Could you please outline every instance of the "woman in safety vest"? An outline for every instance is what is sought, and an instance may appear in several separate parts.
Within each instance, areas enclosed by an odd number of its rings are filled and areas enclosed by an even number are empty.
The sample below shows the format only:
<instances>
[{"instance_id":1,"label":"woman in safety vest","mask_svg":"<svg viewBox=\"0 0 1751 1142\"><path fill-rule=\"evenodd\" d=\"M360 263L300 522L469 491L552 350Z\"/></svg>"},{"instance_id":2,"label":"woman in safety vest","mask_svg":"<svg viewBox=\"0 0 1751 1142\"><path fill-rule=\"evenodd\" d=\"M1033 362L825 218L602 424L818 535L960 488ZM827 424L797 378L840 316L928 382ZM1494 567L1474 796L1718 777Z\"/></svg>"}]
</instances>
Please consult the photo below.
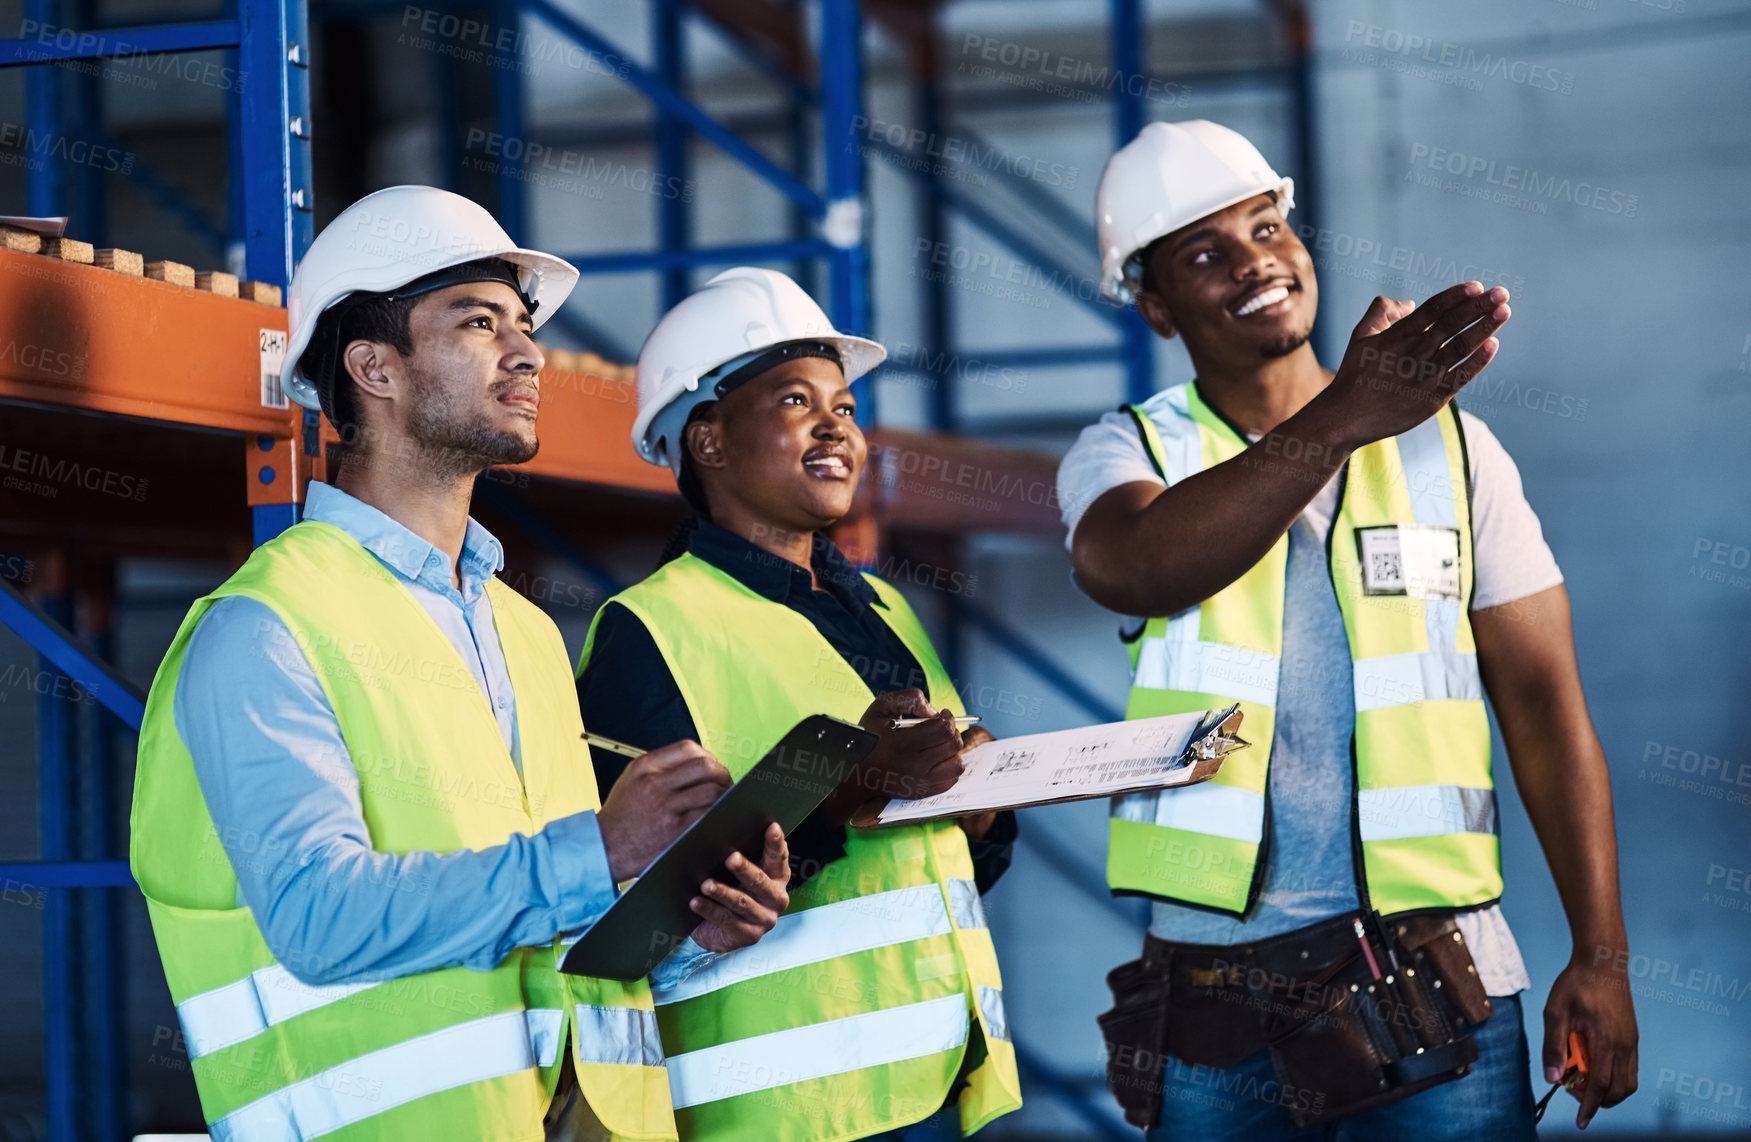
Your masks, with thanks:
<instances>
[{"instance_id":1,"label":"woman in safety vest","mask_svg":"<svg viewBox=\"0 0 1751 1142\"><path fill-rule=\"evenodd\" d=\"M1006 864L1016 825L1009 814L871 830L844 825L890 796L920 797L950 788L961 773L960 751L988 733L955 729L963 705L915 614L893 586L853 568L826 534L850 509L867 453L850 385L887 355L875 342L840 334L800 286L776 271L738 267L723 273L672 309L651 333L640 354L634 443L646 461L671 467L693 514L655 574L612 599L598 613L580 660L578 690L585 720L595 731L633 743L698 739L740 777L803 716L826 712L881 734L881 745L792 837L791 907L753 953L725 953L654 996L681 1138L833 1141L871 1137L933 1118L932 1129L969 1134L1020 1104L1015 1056L1005 1021L998 967L978 895ZM607 789L617 759L597 753L598 778ZM925 719L910 728L888 728L895 718Z\"/></svg>"}]
</instances>

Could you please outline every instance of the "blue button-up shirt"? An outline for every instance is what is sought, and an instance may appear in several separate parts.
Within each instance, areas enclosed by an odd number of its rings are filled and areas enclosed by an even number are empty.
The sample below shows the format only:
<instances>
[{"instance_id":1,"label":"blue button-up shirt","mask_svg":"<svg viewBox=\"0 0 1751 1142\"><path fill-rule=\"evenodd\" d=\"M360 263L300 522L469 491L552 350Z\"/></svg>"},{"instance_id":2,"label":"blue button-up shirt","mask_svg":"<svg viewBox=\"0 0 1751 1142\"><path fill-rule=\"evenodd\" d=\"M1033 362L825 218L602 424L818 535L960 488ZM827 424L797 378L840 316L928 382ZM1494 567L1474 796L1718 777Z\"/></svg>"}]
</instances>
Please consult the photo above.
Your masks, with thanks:
<instances>
[{"instance_id":1,"label":"blue button-up shirt","mask_svg":"<svg viewBox=\"0 0 1751 1142\"><path fill-rule=\"evenodd\" d=\"M189 639L173 703L177 730L190 752L205 801L237 877L239 904L250 907L272 952L294 975L312 985L390 978L456 966L488 971L518 946L538 946L590 926L617 897L595 813L583 811L484 851L387 853L374 851L361 806L358 778L334 713L306 657L277 613L254 599L234 595L215 602ZM514 694L484 584L503 564L502 546L470 518L453 585L449 557L389 516L330 485L311 482L303 517L343 529L396 575L453 645L488 699L508 749L521 772ZM652 974L669 987L704 960L705 953L690 941Z\"/></svg>"}]
</instances>

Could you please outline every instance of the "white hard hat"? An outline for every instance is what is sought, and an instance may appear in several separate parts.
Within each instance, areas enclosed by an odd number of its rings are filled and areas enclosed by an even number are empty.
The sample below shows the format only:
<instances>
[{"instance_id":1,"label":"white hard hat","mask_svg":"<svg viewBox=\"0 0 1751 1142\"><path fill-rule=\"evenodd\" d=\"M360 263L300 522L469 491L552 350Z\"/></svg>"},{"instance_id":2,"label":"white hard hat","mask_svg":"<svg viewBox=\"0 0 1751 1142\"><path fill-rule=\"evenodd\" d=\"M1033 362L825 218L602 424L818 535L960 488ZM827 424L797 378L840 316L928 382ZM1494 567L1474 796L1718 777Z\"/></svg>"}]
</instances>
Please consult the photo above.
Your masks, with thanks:
<instances>
[{"instance_id":1,"label":"white hard hat","mask_svg":"<svg viewBox=\"0 0 1751 1142\"><path fill-rule=\"evenodd\" d=\"M1097 191L1097 232L1102 260L1102 292L1121 304L1135 299L1128 277L1132 257L1156 239L1260 193L1275 193L1280 210L1286 215L1293 206L1293 180L1279 176L1250 141L1235 131L1204 119L1176 123L1152 122L1107 161Z\"/></svg>"},{"instance_id":2,"label":"white hard hat","mask_svg":"<svg viewBox=\"0 0 1751 1142\"><path fill-rule=\"evenodd\" d=\"M638 413L631 433L636 450L648 462L680 472L680 432L692 407L723 395L722 381L767 352L792 343L823 343L837 351L847 384L856 380L884 361L887 351L875 341L839 333L822 310L801 287L784 274L761 268L740 267L722 272L667 312L648 336L637 361ZM716 383L702 386L701 379L716 373Z\"/></svg>"},{"instance_id":3,"label":"white hard hat","mask_svg":"<svg viewBox=\"0 0 1751 1142\"><path fill-rule=\"evenodd\" d=\"M429 186L403 185L377 191L350 205L317 236L296 269L288 293L289 342L282 376L289 399L308 409L319 409L319 396L311 378L299 367L321 314L354 293L389 293L438 271L494 258L516 266L520 290L529 304L537 329L559 308L578 280L579 270L557 256L518 247L484 207L458 194Z\"/></svg>"}]
</instances>

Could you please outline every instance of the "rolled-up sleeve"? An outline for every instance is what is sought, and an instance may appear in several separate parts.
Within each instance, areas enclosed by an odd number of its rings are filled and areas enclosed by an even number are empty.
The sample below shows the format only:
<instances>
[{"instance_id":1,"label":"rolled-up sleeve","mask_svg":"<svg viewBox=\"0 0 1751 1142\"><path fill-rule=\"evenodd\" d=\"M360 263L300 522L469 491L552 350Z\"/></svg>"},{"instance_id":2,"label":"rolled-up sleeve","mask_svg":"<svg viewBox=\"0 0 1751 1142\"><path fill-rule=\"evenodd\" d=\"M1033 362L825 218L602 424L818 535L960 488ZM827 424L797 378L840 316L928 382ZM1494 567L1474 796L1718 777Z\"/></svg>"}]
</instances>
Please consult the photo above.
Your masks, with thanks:
<instances>
[{"instance_id":1,"label":"rolled-up sleeve","mask_svg":"<svg viewBox=\"0 0 1751 1142\"><path fill-rule=\"evenodd\" d=\"M232 596L213 605L190 638L173 702L177 729L190 752L204 799L238 880L239 902L250 907L275 958L306 984L327 984L389 978L454 966L491 970L515 947L545 945L562 933L588 927L616 898L596 814L584 811L552 822L532 836L512 835L505 844L477 851L387 853L374 850L360 800L358 777L335 715L308 661L275 611L256 600Z\"/></svg>"}]
</instances>

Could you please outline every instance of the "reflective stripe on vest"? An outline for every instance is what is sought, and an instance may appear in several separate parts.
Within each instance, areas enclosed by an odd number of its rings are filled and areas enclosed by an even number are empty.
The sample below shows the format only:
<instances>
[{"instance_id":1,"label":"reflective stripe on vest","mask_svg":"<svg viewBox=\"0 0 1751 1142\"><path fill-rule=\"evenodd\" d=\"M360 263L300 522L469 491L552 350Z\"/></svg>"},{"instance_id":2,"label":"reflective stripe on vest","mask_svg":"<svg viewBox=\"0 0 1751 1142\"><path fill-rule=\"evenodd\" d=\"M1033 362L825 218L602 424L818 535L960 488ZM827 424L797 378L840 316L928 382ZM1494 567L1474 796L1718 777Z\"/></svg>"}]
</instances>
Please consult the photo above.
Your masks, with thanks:
<instances>
[{"instance_id":1,"label":"reflective stripe on vest","mask_svg":"<svg viewBox=\"0 0 1751 1142\"><path fill-rule=\"evenodd\" d=\"M1357 657L1353 663L1357 712L1437 700L1482 701L1483 694L1475 653L1463 653L1457 647L1457 632L1465 603L1460 599L1422 599L1428 651L1373 657ZM1436 494L1435 489L1451 487L1448 455L1439 417L1430 418L1395 439L1416 523L1457 529L1458 523L1453 496Z\"/></svg>"},{"instance_id":2,"label":"reflective stripe on vest","mask_svg":"<svg viewBox=\"0 0 1751 1142\"><path fill-rule=\"evenodd\" d=\"M968 1013L965 998L958 994L760 1035L669 1058L667 1063L675 1107L679 1109L823 1077L851 1072L963 1047L968 1033Z\"/></svg>"},{"instance_id":3,"label":"reflective stripe on vest","mask_svg":"<svg viewBox=\"0 0 1751 1142\"><path fill-rule=\"evenodd\" d=\"M319 986L305 985L279 964L257 970L239 981L188 998L175 1005L190 1060L247 1040L284 1021L377 986L373 983Z\"/></svg>"},{"instance_id":4,"label":"reflective stripe on vest","mask_svg":"<svg viewBox=\"0 0 1751 1142\"><path fill-rule=\"evenodd\" d=\"M445 1028L362 1056L290 1084L211 1123L209 1132L214 1142L299 1142L319 1138L404 1103L465 1085L500 1078L538 1066L550 1065L557 1058L564 1019L563 1011L536 1009L490 1016Z\"/></svg>"},{"instance_id":5,"label":"reflective stripe on vest","mask_svg":"<svg viewBox=\"0 0 1751 1142\"><path fill-rule=\"evenodd\" d=\"M1166 797L1151 793L1129 795L1116 799L1112 811L1115 817L1144 824L1201 833L1257 844L1261 841L1265 806L1262 794L1230 786L1204 782L1176 791L1176 796Z\"/></svg>"},{"instance_id":6,"label":"reflective stripe on vest","mask_svg":"<svg viewBox=\"0 0 1751 1142\"><path fill-rule=\"evenodd\" d=\"M654 1011L624 1007L608 1007L580 1004L575 1007L576 1019L577 1049L582 1062L610 1065L637 1065L661 1067L664 1063L659 1031Z\"/></svg>"},{"instance_id":7,"label":"reflective stripe on vest","mask_svg":"<svg viewBox=\"0 0 1751 1142\"><path fill-rule=\"evenodd\" d=\"M1426 785L1361 790L1358 795L1358 825L1364 842L1402 839L1462 833L1496 834L1498 824L1494 790L1443 785Z\"/></svg>"},{"instance_id":8,"label":"reflective stripe on vest","mask_svg":"<svg viewBox=\"0 0 1751 1142\"><path fill-rule=\"evenodd\" d=\"M1005 1041L1010 1041L1010 1037L1001 989L981 986L977 990L978 1001L987 1031L995 1038Z\"/></svg>"},{"instance_id":9,"label":"reflective stripe on vest","mask_svg":"<svg viewBox=\"0 0 1751 1142\"><path fill-rule=\"evenodd\" d=\"M963 829L949 822L849 832L845 853L792 893L790 909L756 945L713 959L672 990L654 994L680 1129L685 1135L737 1142L865 1137L909 1125L935 1113L956 1090L963 1134L1020 1105L1019 1076L1002 1001L1000 976ZM614 599L642 623L662 655L706 746L738 777L804 715L823 713L856 722L873 699L869 686L805 617L758 594L696 556L684 555ZM868 575L876 612L912 653L925 675L923 688L936 708L961 711L961 704L917 617L897 590ZM986 1049L965 1077L960 1075L971 1019L978 1024ZM593 628L579 670L593 653Z\"/></svg>"},{"instance_id":10,"label":"reflective stripe on vest","mask_svg":"<svg viewBox=\"0 0 1751 1142\"><path fill-rule=\"evenodd\" d=\"M830 903L783 915L755 947L739 954L722 956L696 971L671 990L653 989L653 1001L659 1006L677 1003L752 979L881 947L949 934L951 926L941 893L934 884L924 884ZM950 884L971 884L961 879Z\"/></svg>"},{"instance_id":11,"label":"reflective stripe on vest","mask_svg":"<svg viewBox=\"0 0 1751 1142\"><path fill-rule=\"evenodd\" d=\"M1197 607L1167 619L1159 635L1146 636L1139 645L1133 685L1138 688L1230 695L1234 700L1274 706L1281 663L1277 655L1200 640L1200 613Z\"/></svg>"},{"instance_id":12,"label":"reflective stripe on vest","mask_svg":"<svg viewBox=\"0 0 1751 1142\"><path fill-rule=\"evenodd\" d=\"M1356 828L1362 857L1359 882L1382 912L1482 904L1500 895L1499 840L1482 689L1465 609L1471 580L1469 503L1465 499L1463 440L1456 410L1449 408L1398 437L1368 445L1352 454L1332 531L1329 565L1351 647L1355 702ZM1233 756L1214 780L1196 786L1114 799L1108 881L1115 888L1244 914L1257 885L1279 675L1287 536L1253 568L1196 608L1148 620L1132 647L1134 675L1127 717L1142 717L1243 702L1255 748ZM1245 439L1206 405L1194 385L1183 385L1130 409L1151 462L1169 485L1245 451ZM1458 534L1460 597L1370 596L1362 588L1358 533L1361 528L1446 528Z\"/></svg>"}]
</instances>

